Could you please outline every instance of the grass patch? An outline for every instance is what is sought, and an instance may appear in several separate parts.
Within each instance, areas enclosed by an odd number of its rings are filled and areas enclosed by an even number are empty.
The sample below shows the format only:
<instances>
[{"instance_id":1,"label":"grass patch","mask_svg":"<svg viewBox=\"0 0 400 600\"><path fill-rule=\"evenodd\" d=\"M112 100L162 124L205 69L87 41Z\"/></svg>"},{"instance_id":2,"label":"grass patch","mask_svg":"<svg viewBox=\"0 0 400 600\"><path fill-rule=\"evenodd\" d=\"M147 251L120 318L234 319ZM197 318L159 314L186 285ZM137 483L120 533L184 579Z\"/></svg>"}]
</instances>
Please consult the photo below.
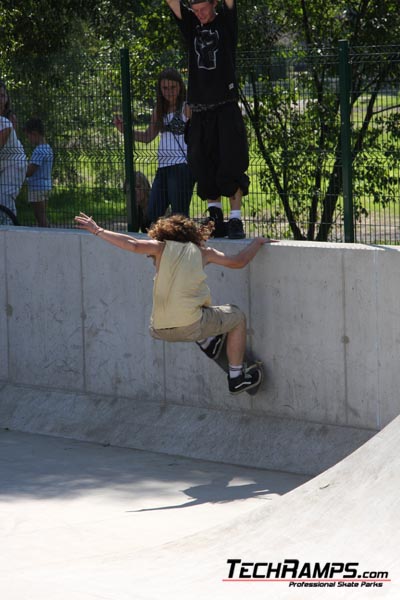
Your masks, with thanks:
<instances>
[{"instance_id":1,"label":"grass patch","mask_svg":"<svg viewBox=\"0 0 400 600\"><path fill-rule=\"evenodd\" d=\"M106 188L89 189L82 186L74 189L62 188L54 188L50 196L47 210L49 222L52 227L69 228L75 227L74 218L80 211L90 215L102 226L112 228L115 222L126 222L126 202L122 190ZM24 226L36 226L32 209L28 202L25 188L17 199L17 213L20 224Z\"/></svg>"}]
</instances>

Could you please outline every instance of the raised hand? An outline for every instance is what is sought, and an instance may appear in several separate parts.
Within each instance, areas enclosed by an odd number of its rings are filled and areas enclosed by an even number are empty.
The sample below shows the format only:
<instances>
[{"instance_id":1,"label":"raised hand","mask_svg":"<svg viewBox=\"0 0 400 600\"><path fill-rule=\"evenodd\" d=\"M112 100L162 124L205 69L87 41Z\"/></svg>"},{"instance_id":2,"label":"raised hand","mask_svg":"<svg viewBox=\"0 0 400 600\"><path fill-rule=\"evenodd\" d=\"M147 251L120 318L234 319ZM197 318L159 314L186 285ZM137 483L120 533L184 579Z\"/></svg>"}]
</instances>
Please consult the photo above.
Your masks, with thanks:
<instances>
[{"instance_id":1,"label":"raised hand","mask_svg":"<svg viewBox=\"0 0 400 600\"><path fill-rule=\"evenodd\" d=\"M74 218L76 224L78 228L87 230L87 231L96 235L103 228L100 228L91 216L87 216L84 212L79 212L81 213Z\"/></svg>"}]
</instances>

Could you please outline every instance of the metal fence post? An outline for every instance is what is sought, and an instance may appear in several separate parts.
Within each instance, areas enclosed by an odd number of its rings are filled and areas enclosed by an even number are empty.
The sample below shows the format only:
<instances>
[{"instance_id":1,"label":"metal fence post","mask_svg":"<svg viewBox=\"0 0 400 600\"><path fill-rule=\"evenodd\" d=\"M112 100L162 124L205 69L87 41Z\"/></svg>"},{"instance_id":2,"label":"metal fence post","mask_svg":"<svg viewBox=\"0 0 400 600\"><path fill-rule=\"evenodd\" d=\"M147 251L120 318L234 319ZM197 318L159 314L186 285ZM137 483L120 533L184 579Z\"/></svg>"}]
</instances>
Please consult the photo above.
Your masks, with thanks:
<instances>
[{"instance_id":1,"label":"metal fence post","mask_svg":"<svg viewBox=\"0 0 400 600\"><path fill-rule=\"evenodd\" d=\"M130 80L129 49L124 48L120 50L121 77L122 95L122 107L124 131L124 147L125 169L126 192L128 231L138 231L138 214L136 201L135 178L135 174L133 158L134 144L133 138L132 117L131 97L130 88L131 83Z\"/></svg>"},{"instance_id":2,"label":"metal fence post","mask_svg":"<svg viewBox=\"0 0 400 600\"><path fill-rule=\"evenodd\" d=\"M340 104L341 126L341 144L342 166L343 195L344 203L344 226L345 242L351 243L354 242L354 223L353 206L352 183L352 162L351 139L350 104L350 96L351 76L349 60L349 46L347 40L339 40L339 84Z\"/></svg>"}]
</instances>

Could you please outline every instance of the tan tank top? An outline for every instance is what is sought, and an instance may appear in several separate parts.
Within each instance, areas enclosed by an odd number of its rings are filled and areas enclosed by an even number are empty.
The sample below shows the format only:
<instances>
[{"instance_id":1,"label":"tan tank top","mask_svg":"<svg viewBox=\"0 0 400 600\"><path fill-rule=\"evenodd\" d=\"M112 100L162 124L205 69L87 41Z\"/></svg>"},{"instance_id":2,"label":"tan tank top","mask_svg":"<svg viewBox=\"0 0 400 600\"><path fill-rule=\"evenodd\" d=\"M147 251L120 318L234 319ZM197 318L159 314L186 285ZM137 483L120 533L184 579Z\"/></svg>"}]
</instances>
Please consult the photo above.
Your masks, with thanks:
<instances>
[{"instance_id":1,"label":"tan tank top","mask_svg":"<svg viewBox=\"0 0 400 600\"><path fill-rule=\"evenodd\" d=\"M184 243L172 241L166 241L159 266L159 270L154 279L153 296L153 308L151 322L154 329L160 329L186 326L194 323L200 319L202 315L201 307L211 305L210 291L205 282L206 276L203 269L201 250L194 243Z\"/></svg>"}]
</instances>

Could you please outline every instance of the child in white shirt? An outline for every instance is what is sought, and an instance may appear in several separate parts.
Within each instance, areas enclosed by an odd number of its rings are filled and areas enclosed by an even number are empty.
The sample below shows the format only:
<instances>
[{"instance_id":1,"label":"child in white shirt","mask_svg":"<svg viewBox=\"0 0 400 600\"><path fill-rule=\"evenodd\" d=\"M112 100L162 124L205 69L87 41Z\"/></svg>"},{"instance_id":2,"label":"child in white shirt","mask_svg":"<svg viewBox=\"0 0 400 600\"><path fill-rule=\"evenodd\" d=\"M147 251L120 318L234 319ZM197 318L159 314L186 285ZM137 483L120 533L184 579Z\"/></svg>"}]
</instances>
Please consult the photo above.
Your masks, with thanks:
<instances>
[{"instance_id":1,"label":"child in white shirt","mask_svg":"<svg viewBox=\"0 0 400 600\"><path fill-rule=\"evenodd\" d=\"M52 180L53 152L51 146L46 142L43 122L38 118L30 118L25 125L24 130L29 140L35 147L35 148L29 161L26 174L28 186L28 201L31 203L37 223L39 227L49 227L46 213L48 197L52 188Z\"/></svg>"}]
</instances>

